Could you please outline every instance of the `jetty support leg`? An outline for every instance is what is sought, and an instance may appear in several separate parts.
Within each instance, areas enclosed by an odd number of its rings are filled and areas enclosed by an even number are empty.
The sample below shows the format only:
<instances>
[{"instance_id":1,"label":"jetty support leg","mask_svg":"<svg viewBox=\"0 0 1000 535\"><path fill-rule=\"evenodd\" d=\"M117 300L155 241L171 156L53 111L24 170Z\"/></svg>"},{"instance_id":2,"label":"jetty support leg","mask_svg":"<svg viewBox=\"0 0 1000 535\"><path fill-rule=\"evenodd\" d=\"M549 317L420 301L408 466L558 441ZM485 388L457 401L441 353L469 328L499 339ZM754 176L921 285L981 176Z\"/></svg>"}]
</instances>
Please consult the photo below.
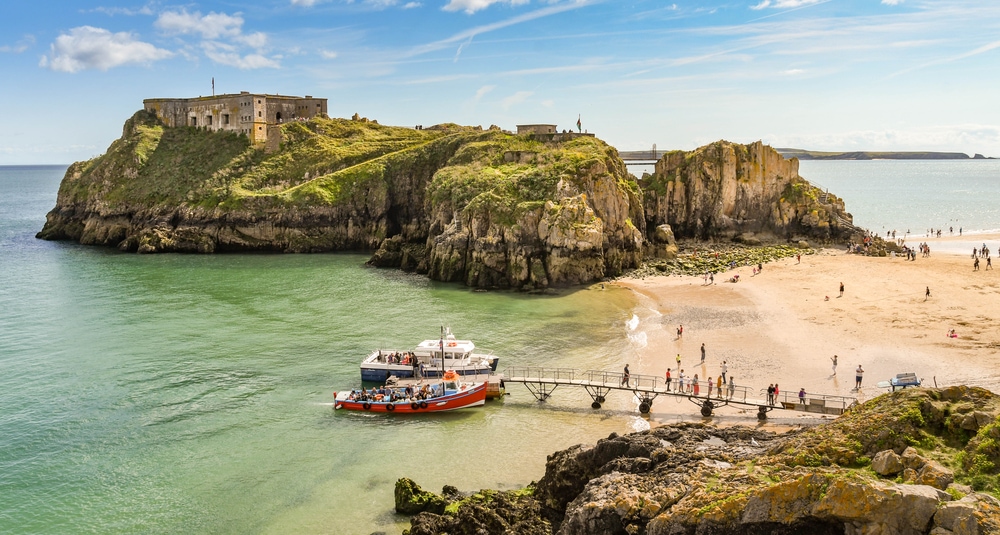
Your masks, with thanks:
<instances>
[{"instance_id":1,"label":"jetty support leg","mask_svg":"<svg viewBox=\"0 0 1000 535\"><path fill-rule=\"evenodd\" d=\"M606 401L606 395L610 392L611 388L607 387L584 385L587 392L591 397L593 401L591 405L592 409L600 409L602 403Z\"/></svg>"},{"instance_id":2,"label":"jetty support leg","mask_svg":"<svg viewBox=\"0 0 1000 535\"><path fill-rule=\"evenodd\" d=\"M557 387L559 385L537 382L539 383L525 382L524 384L538 401L545 401Z\"/></svg>"}]
</instances>

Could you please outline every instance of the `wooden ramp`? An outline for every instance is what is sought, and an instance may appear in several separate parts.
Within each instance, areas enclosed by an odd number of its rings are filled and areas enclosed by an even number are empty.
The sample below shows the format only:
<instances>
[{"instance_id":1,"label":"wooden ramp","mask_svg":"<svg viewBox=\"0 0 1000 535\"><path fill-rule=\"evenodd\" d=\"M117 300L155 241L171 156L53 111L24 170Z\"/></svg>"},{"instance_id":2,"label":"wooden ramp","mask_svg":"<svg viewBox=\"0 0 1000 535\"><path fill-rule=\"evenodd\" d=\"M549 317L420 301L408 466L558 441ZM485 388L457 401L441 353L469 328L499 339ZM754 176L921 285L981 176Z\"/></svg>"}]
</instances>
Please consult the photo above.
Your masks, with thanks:
<instances>
[{"instance_id":1,"label":"wooden ramp","mask_svg":"<svg viewBox=\"0 0 1000 535\"><path fill-rule=\"evenodd\" d=\"M538 401L546 401L559 386L583 387L592 399L591 408L599 409L611 392L629 392L639 401L639 412L649 414L654 400L660 396L665 396L685 398L700 407L701 414L706 417L711 416L715 409L722 406L732 406L758 409L757 419L765 420L770 410L779 409L839 415L858 401L854 398L819 394L810 394L800 400L797 392L780 392L776 399L768 402L766 392L744 386L724 387L719 393L713 384L710 390L708 382L699 382L696 389L693 384L685 384L683 391L678 391L679 381L666 382L665 378L648 375L630 375L627 380L622 372L560 368L526 367L511 367L504 371L502 381L523 384Z\"/></svg>"}]
</instances>

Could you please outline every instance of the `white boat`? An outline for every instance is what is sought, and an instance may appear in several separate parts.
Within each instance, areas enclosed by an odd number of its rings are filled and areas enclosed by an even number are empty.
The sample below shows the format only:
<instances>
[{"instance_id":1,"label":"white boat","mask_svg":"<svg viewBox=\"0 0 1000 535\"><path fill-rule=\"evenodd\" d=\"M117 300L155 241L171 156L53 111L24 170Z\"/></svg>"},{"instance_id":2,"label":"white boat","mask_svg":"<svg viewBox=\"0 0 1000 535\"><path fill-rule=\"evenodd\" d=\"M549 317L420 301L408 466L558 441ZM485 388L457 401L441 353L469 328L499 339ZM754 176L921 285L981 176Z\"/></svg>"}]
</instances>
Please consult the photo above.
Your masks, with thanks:
<instances>
[{"instance_id":1,"label":"white boat","mask_svg":"<svg viewBox=\"0 0 1000 535\"><path fill-rule=\"evenodd\" d=\"M475 353L476 345L470 340L458 340L448 328L439 339L424 340L412 349L389 350L383 349L376 349L361 362L361 377L363 381L384 382L391 375L399 378L420 377L440 377L444 370L452 370L461 375L487 375L496 370L500 358L491 354Z\"/></svg>"}]
</instances>

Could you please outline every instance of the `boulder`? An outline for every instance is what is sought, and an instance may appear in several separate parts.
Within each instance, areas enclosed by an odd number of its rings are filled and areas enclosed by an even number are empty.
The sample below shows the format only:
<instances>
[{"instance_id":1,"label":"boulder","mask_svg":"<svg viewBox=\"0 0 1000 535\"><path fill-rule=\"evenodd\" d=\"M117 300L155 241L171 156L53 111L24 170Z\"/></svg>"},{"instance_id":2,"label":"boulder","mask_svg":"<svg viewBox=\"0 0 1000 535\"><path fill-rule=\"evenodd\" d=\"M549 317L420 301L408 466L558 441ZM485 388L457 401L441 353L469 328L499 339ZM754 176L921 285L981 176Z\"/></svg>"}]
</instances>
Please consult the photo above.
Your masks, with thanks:
<instances>
[{"instance_id":1,"label":"boulder","mask_svg":"<svg viewBox=\"0 0 1000 535\"><path fill-rule=\"evenodd\" d=\"M437 514L443 513L447 503L443 498L433 493L424 490L417 484L413 481L407 478L400 478L396 483L394 492L395 504L395 509L398 513L405 514L415 514L426 511Z\"/></svg>"},{"instance_id":2,"label":"boulder","mask_svg":"<svg viewBox=\"0 0 1000 535\"><path fill-rule=\"evenodd\" d=\"M676 245L676 242L674 234L669 224L661 224L656 227L654 233L654 240L659 243L672 245Z\"/></svg>"},{"instance_id":3,"label":"boulder","mask_svg":"<svg viewBox=\"0 0 1000 535\"><path fill-rule=\"evenodd\" d=\"M906 447L901 455L901 461L905 468L914 470L918 470L923 467L923 466L926 461L917 451L917 450L911 447Z\"/></svg>"},{"instance_id":4,"label":"boulder","mask_svg":"<svg viewBox=\"0 0 1000 535\"><path fill-rule=\"evenodd\" d=\"M899 456L893 450L885 450L876 454L872 461L872 469L881 476L894 476L903 471L904 467Z\"/></svg>"},{"instance_id":5,"label":"boulder","mask_svg":"<svg viewBox=\"0 0 1000 535\"><path fill-rule=\"evenodd\" d=\"M899 484L872 484L846 479L838 479L830 482L824 495L812 509L812 514L821 518L835 518L854 527L858 533L891 533L903 535L914 535L926 533L937 510L939 502L951 500L950 495L931 486Z\"/></svg>"},{"instance_id":6,"label":"boulder","mask_svg":"<svg viewBox=\"0 0 1000 535\"><path fill-rule=\"evenodd\" d=\"M954 475L952 471L946 468L937 462L932 460L928 460L919 471L914 482L918 484L931 486L937 489L944 490L954 481Z\"/></svg>"}]
</instances>

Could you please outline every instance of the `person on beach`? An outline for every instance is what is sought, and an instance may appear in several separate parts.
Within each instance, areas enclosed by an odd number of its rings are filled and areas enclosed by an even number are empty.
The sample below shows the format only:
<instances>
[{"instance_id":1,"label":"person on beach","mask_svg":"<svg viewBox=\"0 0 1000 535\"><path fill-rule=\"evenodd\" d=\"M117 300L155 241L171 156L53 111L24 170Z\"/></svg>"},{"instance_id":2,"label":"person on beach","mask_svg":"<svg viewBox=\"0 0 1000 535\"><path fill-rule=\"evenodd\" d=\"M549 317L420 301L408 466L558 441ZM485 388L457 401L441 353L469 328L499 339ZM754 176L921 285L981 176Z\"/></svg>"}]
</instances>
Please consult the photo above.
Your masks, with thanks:
<instances>
[{"instance_id":1,"label":"person on beach","mask_svg":"<svg viewBox=\"0 0 1000 535\"><path fill-rule=\"evenodd\" d=\"M723 361L722 365L721 366L721 376L720 376L723 382L727 381L726 380L726 375L728 371L727 361Z\"/></svg>"},{"instance_id":2,"label":"person on beach","mask_svg":"<svg viewBox=\"0 0 1000 535\"><path fill-rule=\"evenodd\" d=\"M833 371L832 375L836 377L836 372L838 361L838 357L839 356L835 355L831 358L832 364L832 371Z\"/></svg>"},{"instance_id":3,"label":"person on beach","mask_svg":"<svg viewBox=\"0 0 1000 535\"><path fill-rule=\"evenodd\" d=\"M800 388L800 390L798 394L800 404L805 406L806 402L806 393L804 388Z\"/></svg>"},{"instance_id":4,"label":"person on beach","mask_svg":"<svg viewBox=\"0 0 1000 535\"><path fill-rule=\"evenodd\" d=\"M709 276L710 285L714 285L714 273L710 273Z\"/></svg>"},{"instance_id":5,"label":"person on beach","mask_svg":"<svg viewBox=\"0 0 1000 535\"><path fill-rule=\"evenodd\" d=\"M729 378L728 389L728 398L731 400L735 392L735 386L734 379L731 375Z\"/></svg>"},{"instance_id":6,"label":"person on beach","mask_svg":"<svg viewBox=\"0 0 1000 535\"><path fill-rule=\"evenodd\" d=\"M679 367L681 364L681 356L679 352L676 357L676 361L678 369L680 369Z\"/></svg>"},{"instance_id":7,"label":"person on beach","mask_svg":"<svg viewBox=\"0 0 1000 535\"><path fill-rule=\"evenodd\" d=\"M711 398L712 394L712 390L714 385L712 377L708 377L707 382L707 398Z\"/></svg>"},{"instance_id":8,"label":"person on beach","mask_svg":"<svg viewBox=\"0 0 1000 535\"><path fill-rule=\"evenodd\" d=\"M974 271L978 271L980 263L978 258L975 258L974 263Z\"/></svg>"},{"instance_id":9,"label":"person on beach","mask_svg":"<svg viewBox=\"0 0 1000 535\"><path fill-rule=\"evenodd\" d=\"M843 282L840 283L839 292L839 297L842 297L844 293L845 287Z\"/></svg>"},{"instance_id":10,"label":"person on beach","mask_svg":"<svg viewBox=\"0 0 1000 535\"><path fill-rule=\"evenodd\" d=\"M726 383L723 377L720 375L717 379L717 395L718 399L722 399L723 395L723 388Z\"/></svg>"},{"instance_id":11,"label":"person on beach","mask_svg":"<svg viewBox=\"0 0 1000 535\"><path fill-rule=\"evenodd\" d=\"M691 383L691 387L690 391L692 392L694 396L698 396L700 392L700 387L698 374L694 374Z\"/></svg>"},{"instance_id":12,"label":"person on beach","mask_svg":"<svg viewBox=\"0 0 1000 535\"><path fill-rule=\"evenodd\" d=\"M930 298L931 294L930 289L929 291L929 286L926 287L925 296L925 301Z\"/></svg>"},{"instance_id":13,"label":"person on beach","mask_svg":"<svg viewBox=\"0 0 1000 535\"><path fill-rule=\"evenodd\" d=\"M801 261L801 254L797 254L796 256L797 260L797 264L799 264Z\"/></svg>"},{"instance_id":14,"label":"person on beach","mask_svg":"<svg viewBox=\"0 0 1000 535\"><path fill-rule=\"evenodd\" d=\"M992 270L991 259L989 256L987 256L985 269L988 270Z\"/></svg>"},{"instance_id":15,"label":"person on beach","mask_svg":"<svg viewBox=\"0 0 1000 535\"><path fill-rule=\"evenodd\" d=\"M682 324L678 326L677 331L677 338L679 339L682 337L683 333L683 326Z\"/></svg>"},{"instance_id":16,"label":"person on beach","mask_svg":"<svg viewBox=\"0 0 1000 535\"><path fill-rule=\"evenodd\" d=\"M862 383L864 371L861 365L859 364L856 370L856 385L855 390L860 390Z\"/></svg>"},{"instance_id":17,"label":"person on beach","mask_svg":"<svg viewBox=\"0 0 1000 535\"><path fill-rule=\"evenodd\" d=\"M629 386L630 378L629 366L627 363L624 368L622 380L621 385L626 387Z\"/></svg>"},{"instance_id":18,"label":"person on beach","mask_svg":"<svg viewBox=\"0 0 1000 535\"><path fill-rule=\"evenodd\" d=\"M670 390L672 377L671 379L671 377L670 368L667 368L665 377L666 385L666 389L669 393Z\"/></svg>"},{"instance_id":19,"label":"person on beach","mask_svg":"<svg viewBox=\"0 0 1000 535\"><path fill-rule=\"evenodd\" d=\"M703 364L706 358L706 348L704 343L702 343L700 348L701 354L701 361Z\"/></svg>"}]
</instances>

